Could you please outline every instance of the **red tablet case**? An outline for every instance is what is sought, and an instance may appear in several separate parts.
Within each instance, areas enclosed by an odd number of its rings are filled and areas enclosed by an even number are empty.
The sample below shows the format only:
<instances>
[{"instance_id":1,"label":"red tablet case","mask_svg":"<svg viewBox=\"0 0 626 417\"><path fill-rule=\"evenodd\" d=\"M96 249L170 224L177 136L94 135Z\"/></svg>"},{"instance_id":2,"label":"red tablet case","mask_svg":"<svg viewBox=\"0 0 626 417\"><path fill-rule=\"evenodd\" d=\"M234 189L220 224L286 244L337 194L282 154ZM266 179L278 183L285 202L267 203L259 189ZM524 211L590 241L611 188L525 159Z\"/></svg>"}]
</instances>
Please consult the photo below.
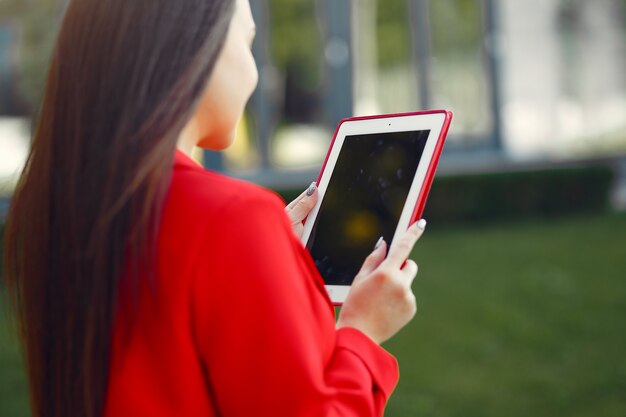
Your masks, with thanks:
<instances>
[{"instance_id":1,"label":"red tablet case","mask_svg":"<svg viewBox=\"0 0 626 417\"><path fill-rule=\"evenodd\" d=\"M355 117L342 119L337 126L331 143L317 180L318 186L325 168L336 137L341 125L345 122L350 121L409 116L417 115L440 114L444 114L445 116L442 129L438 138L432 158L421 190L416 203L409 225L420 219L423 213L428 194L430 190L434 177L438 163L444 144L452 118L452 113L445 110L431 110L427 111L413 112Z\"/></svg>"}]
</instances>

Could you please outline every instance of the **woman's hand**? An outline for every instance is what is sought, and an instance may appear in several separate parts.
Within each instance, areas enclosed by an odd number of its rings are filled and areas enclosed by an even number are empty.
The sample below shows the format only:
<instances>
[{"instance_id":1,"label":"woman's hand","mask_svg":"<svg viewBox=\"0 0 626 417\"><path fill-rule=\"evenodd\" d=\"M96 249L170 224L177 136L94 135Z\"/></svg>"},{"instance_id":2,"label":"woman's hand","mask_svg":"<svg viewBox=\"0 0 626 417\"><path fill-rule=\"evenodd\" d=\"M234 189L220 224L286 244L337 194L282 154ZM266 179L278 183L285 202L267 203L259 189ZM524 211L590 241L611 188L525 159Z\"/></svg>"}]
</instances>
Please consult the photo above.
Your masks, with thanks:
<instances>
[{"instance_id":1,"label":"woman's hand","mask_svg":"<svg viewBox=\"0 0 626 417\"><path fill-rule=\"evenodd\" d=\"M352 327L361 331L379 344L387 340L394 335L412 319L416 312L416 302L415 297L411 289L411 285L418 271L418 266L413 260L407 259L413 247L423 233L426 224L426 220L421 220L411 226L400 239L385 258L387 245L382 239L372 253L366 258L361 269L357 275L341 311L337 324L337 328L346 327Z\"/></svg>"},{"instance_id":2,"label":"woman's hand","mask_svg":"<svg viewBox=\"0 0 626 417\"><path fill-rule=\"evenodd\" d=\"M303 229L303 221L308 215L316 203L318 196L316 183L314 181L308 188L285 208L286 211L290 219L295 234L300 238L302 237Z\"/></svg>"}]
</instances>

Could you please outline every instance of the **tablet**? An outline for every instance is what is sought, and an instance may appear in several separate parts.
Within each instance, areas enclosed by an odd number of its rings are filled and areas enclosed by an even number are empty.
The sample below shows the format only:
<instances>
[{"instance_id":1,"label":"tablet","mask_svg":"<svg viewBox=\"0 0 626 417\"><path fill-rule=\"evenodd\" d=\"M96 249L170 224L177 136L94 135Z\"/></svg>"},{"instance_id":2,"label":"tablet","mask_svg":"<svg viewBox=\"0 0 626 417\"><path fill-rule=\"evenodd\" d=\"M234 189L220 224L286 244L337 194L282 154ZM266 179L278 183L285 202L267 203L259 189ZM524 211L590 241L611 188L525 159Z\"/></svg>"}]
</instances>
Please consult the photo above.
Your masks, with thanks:
<instances>
[{"instance_id":1,"label":"tablet","mask_svg":"<svg viewBox=\"0 0 626 417\"><path fill-rule=\"evenodd\" d=\"M338 125L317 182L318 188L318 201L305 222L302 240L309 251L325 283L329 296L334 304L340 305L344 302L354 278L366 257L372 252L381 235L391 248L400 235L415 221L421 217L452 116L450 112L443 110L344 119Z\"/></svg>"}]
</instances>

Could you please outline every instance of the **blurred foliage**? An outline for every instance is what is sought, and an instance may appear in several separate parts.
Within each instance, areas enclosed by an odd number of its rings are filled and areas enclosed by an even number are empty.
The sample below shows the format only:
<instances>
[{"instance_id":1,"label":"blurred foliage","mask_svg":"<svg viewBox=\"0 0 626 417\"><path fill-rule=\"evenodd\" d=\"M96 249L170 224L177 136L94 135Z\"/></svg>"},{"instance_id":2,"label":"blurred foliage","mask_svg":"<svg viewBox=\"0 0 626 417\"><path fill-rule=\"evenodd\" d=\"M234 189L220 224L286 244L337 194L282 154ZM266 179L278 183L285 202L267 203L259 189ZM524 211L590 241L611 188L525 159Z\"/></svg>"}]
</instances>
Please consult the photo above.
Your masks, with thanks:
<instances>
[{"instance_id":1,"label":"blurred foliage","mask_svg":"<svg viewBox=\"0 0 626 417\"><path fill-rule=\"evenodd\" d=\"M389 68L407 63L411 55L411 38L412 34L409 25L409 13L408 2L405 0L379 0L377 3L377 27L378 61L380 67Z\"/></svg>"},{"instance_id":2,"label":"blurred foliage","mask_svg":"<svg viewBox=\"0 0 626 417\"><path fill-rule=\"evenodd\" d=\"M432 33L432 46L434 57L440 57L447 54L475 54L480 47L483 34L484 24L483 18L485 1L467 0L439 0L430 2L429 21Z\"/></svg>"},{"instance_id":3,"label":"blurred foliage","mask_svg":"<svg viewBox=\"0 0 626 417\"><path fill-rule=\"evenodd\" d=\"M430 41L434 57L440 57L451 53L460 54L469 53L473 54L480 45L483 29L483 14L484 2L473 0L439 0L428 2L429 23L432 37ZM414 34L411 30L414 12L411 6L412 1L402 0L378 0L377 5L377 26L378 60L379 66L383 68L389 68L401 65L406 65L410 60Z\"/></svg>"},{"instance_id":4,"label":"blurred foliage","mask_svg":"<svg viewBox=\"0 0 626 417\"><path fill-rule=\"evenodd\" d=\"M316 2L309 0L270 0L270 51L274 64L283 71L289 70L298 77L298 82L303 85L317 86L320 82L322 59L322 41L320 29L318 24Z\"/></svg>"},{"instance_id":5,"label":"blurred foliage","mask_svg":"<svg viewBox=\"0 0 626 417\"><path fill-rule=\"evenodd\" d=\"M496 220L520 218L557 217L565 214L580 213L605 212L609 206L610 191L614 175L612 167L605 165L557 168L526 172L503 172L471 175L439 177L434 181L425 212L424 217L437 223L449 225L463 223L485 223Z\"/></svg>"},{"instance_id":6,"label":"blurred foliage","mask_svg":"<svg viewBox=\"0 0 626 417\"><path fill-rule=\"evenodd\" d=\"M2 21L18 23L19 30L18 35L19 40L18 69L19 90L22 97L26 102L31 112L36 110L41 100L45 83L45 78L59 23L59 18L61 11L61 1L57 0L0 0L0 14Z\"/></svg>"},{"instance_id":7,"label":"blurred foliage","mask_svg":"<svg viewBox=\"0 0 626 417\"><path fill-rule=\"evenodd\" d=\"M5 227L4 223L0 222L0 290L3 286L3 281L2 277L3 277L4 247L4 233Z\"/></svg>"},{"instance_id":8,"label":"blurred foliage","mask_svg":"<svg viewBox=\"0 0 626 417\"><path fill-rule=\"evenodd\" d=\"M323 60L323 41L318 17L320 10L317 2L309 0L270 0L270 52L274 63L282 74L289 72L297 84L315 89L319 86L322 74ZM64 0L0 0L0 14L2 21L18 22L20 43L18 68L20 92L31 108L35 109L40 102L50 55L52 51ZM441 51L459 51L474 50L481 35L481 3L474 0L440 0L430 3L430 19L433 32L432 45L435 55ZM412 41L409 0L378 0L377 5L377 38L380 66L386 68L408 63L411 55Z\"/></svg>"},{"instance_id":9,"label":"blurred foliage","mask_svg":"<svg viewBox=\"0 0 626 417\"><path fill-rule=\"evenodd\" d=\"M614 176L613 168L608 165L591 165L593 166L556 168L534 171L504 172L469 175L441 176L436 177L429 195L424 215L429 221L436 223L439 227L472 223L486 224L490 222L515 219L552 218L569 214L602 213L609 209L610 192ZM279 195L287 202L295 199L302 190L278 190Z\"/></svg>"}]
</instances>

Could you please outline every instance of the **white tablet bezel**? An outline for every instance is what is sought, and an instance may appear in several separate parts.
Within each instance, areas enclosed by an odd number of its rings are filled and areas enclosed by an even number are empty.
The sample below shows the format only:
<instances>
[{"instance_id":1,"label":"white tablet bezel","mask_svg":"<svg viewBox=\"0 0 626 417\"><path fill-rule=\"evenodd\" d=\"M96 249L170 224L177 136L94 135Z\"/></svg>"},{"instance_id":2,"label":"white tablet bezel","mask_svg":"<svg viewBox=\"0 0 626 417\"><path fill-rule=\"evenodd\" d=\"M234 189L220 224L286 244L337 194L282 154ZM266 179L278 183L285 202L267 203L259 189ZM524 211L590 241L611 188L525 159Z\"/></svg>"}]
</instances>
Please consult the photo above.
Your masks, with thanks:
<instances>
[{"instance_id":1,"label":"white tablet bezel","mask_svg":"<svg viewBox=\"0 0 626 417\"><path fill-rule=\"evenodd\" d=\"M430 130L424 150L413 180L395 232L389 248L394 247L398 237L409 227L419 197L430 170L431 163L436 155L437 145L446 124L448 112L443 111L418 114L402 115L391 115L384 117L346 119L339 124L318 183L318 201L306 219L301 240L306 245L323 200L327 188L346 137L355 135ZM341 304L345 301L351 286L330 285L325 285L327 291L332 302L336 304Z\"/></svg>"}]
</instances>

